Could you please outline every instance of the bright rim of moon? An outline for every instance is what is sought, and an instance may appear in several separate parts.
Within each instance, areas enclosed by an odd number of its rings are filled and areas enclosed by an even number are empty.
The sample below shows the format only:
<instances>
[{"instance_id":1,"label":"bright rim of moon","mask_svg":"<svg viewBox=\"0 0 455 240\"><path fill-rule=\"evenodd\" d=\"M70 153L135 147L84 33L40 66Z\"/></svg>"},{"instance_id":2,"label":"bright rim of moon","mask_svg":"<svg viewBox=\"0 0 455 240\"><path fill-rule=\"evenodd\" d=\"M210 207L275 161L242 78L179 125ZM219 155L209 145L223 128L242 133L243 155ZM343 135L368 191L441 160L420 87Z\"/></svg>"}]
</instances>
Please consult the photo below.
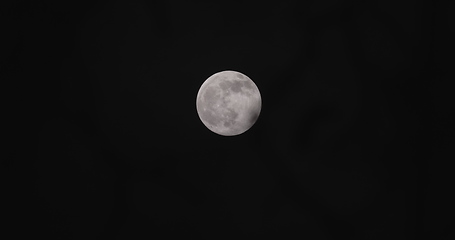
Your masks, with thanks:
<instances>
[{"instance_id":1,"label":"bright rim of moon","mask_svg":"<svg viewBox=\"0 0 455 240\"><path fill-rule=\"evenodd\" d=\"M211 76L203 83L198 92L196 102L196 106L199 117L205 126L212 131L223 136L232 136L241 134L251 128L255 123L261 111L261 95L255 83L247 76L239 72L229 70L216 73Z\"/></svg>"}]
</instances>

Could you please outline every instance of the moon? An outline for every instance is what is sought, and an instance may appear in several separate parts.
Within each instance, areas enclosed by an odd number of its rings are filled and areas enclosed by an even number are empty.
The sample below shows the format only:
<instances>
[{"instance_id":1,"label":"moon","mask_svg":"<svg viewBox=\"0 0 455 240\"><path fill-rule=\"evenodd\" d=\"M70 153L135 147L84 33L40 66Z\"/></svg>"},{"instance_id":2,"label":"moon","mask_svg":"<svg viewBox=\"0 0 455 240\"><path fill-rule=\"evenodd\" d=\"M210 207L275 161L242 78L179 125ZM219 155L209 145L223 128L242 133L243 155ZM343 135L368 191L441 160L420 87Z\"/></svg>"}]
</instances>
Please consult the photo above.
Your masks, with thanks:
<instances>
[{"instance_id":1,"label":"moon","mask_svg":"<svg viewBox=\"0 0 455 240\"><path fill-rule=\"evenodd\" d=\"M255 83L247 76L237 71L226 70L214 74L207 79L201 86L198 92L196 102L196 106L199 117L203 124L211 131L220 135L227 136L233 136L241 134L248 130L254 125L260 114L262 104L259 90Z\"/></svg>"}]
</instances>

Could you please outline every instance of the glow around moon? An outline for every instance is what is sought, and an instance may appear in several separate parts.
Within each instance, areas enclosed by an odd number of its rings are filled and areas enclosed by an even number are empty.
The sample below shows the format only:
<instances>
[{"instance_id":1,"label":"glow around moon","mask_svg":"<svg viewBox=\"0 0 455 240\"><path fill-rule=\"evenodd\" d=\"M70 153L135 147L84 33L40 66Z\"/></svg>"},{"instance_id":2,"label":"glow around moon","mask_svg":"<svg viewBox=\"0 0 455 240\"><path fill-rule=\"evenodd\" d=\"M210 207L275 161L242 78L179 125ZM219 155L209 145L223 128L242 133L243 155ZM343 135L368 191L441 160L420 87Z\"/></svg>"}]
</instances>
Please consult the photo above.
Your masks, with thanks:
<instances>
[{"instance_id":1,"label":"glow around moon","mask_svg":"<svg viewBox=\"0 0 455 240\"><path fill-rule=\"evenodd\" d=\"M218 134L226 136L232 136L241 134L251 128L255 123L261 111L261 95L255 83L248 77L240 72L232 71L222 71L210 76L201 86L197 95L196 104L197 111L202 122L208 129Z\"/></svg>"}]
</instances>

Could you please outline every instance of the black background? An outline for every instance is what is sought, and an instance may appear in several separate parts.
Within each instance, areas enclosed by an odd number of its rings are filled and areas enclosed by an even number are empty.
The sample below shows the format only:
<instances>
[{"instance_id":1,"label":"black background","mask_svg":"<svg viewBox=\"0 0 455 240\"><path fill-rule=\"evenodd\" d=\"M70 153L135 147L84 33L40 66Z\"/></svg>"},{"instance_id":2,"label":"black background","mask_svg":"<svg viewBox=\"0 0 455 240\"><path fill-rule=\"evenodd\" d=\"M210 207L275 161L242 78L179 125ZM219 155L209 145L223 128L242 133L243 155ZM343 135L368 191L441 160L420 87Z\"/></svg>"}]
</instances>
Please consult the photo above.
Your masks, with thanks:
<instances>
[{"instance_id":1,"label":"black background","mask_svg":"<svg viewBox=\"0 0 455 240\"><path fill-rule=\"evenodd\" d=\"M6 218L9 224L4 227L20 239L27 235L57 239L170 239L181 238L214 239L254 238L287 239L453 239L452 169L449 164L453 158L453 96L449 81L454 78L452 68L454 21L454 4L435 1L268 1L246 3L242 1L93 1L89 4L78 1L19 1L1 3L2 26L1 74L4 96L4 126L7 142L3 167ZM203 81L211 75L222 70L237 70L249 76L261 90L263 108L259 119L249 131L234 137L223 137L209 131L199 120L195 105L196 94Z\"/></svg>"}]
</instances>

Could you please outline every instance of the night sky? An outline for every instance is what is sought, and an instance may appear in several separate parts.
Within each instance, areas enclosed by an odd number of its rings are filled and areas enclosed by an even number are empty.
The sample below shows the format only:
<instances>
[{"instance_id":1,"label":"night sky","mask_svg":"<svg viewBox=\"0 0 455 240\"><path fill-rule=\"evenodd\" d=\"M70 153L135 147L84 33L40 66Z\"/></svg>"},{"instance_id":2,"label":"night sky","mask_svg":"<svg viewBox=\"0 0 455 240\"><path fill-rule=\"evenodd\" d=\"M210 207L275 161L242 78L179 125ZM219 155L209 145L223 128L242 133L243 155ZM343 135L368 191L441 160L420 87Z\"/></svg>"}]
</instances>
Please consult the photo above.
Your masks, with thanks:
<instances>
[{"instance_id":1,"label":"night sky","mask_svg":"<svg viewBox=\"0 0 455 240\"><path fill-rule=\"evenodd\" d=\"M339 1L335 0L307 1L175 1L118 0L113 1L18 1L1 3L2 42L0 58L2 89L5 95L3 114L7 143L2 169L7 226L18 240L28 236L49 239L294 239L379 239L453 239L453 167L455 96L449 80L454 78L453 65L455 24L454 20L455 4L435 1ZM212 74L226 70L243 72L256 83L262 95L262 110L256 124L244 134L231 137L217 135L203 126L196 111L196 96L200 86Z\"/></svg>"}]
</instances>

